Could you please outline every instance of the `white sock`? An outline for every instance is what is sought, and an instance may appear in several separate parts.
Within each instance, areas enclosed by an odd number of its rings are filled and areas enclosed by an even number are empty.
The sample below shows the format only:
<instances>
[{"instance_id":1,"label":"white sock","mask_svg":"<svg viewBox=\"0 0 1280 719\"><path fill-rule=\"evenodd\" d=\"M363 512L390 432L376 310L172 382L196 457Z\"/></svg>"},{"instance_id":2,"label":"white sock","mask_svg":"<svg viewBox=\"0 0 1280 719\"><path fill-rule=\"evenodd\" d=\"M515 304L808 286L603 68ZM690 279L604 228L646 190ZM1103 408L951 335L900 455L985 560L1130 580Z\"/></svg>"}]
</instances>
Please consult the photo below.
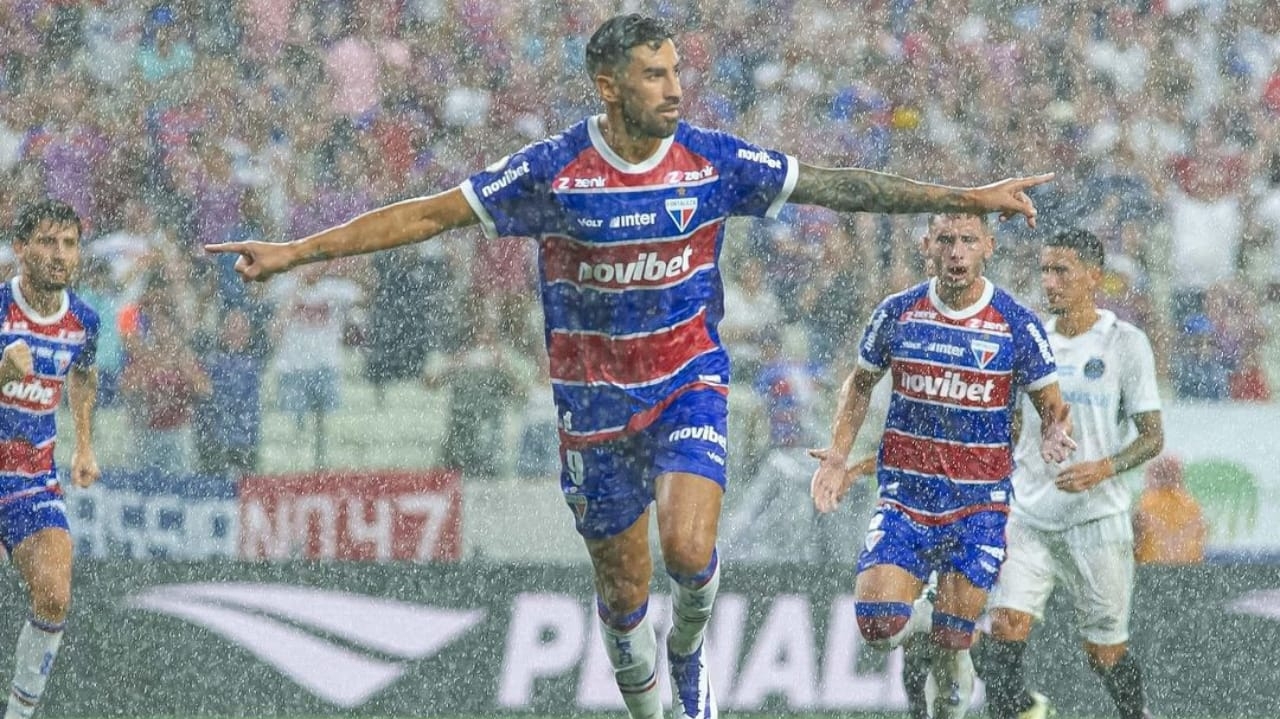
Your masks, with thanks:
<instances>
[{"instance_id":1,"label":"white sock","mask_svg":"<svg viewBox=\"0 0 1280 719\"><path fill-rule=\"evenodd\" d=\"M16 647L15 670L11 693L7 705L4 719L29 719L35 711L44 692L63 634L63 623L54 624L31 618L24 625L20 633Z\"/></svg>"},{"instance_id":2,"label":"white sock","mask_svg":"<svg viewBox=\"0 0 1280 719\"><path fill-rule=\"evenodd\" d=\"M667 642L668 652L678 656L688 656L698 649L702 642L720 582L720 570L717 552L713 551L711 562L706 570L698 576L681 580L671 576L672 598L672 625Z\"/></svg>"},{"instance_id":3,"label":"white sock","mask_svg":"<svg viewBox=\"0 0 1280 719\"><path fill-rule=\"evenodd\" d=\"M600 610L606 653L614 670L616 681L631 719L662 719L662 701L656 674L657 652L657 642L655 630L647 614L647 603L628 617L620 618L618 623L627 628L617 628L604 618L605 610Z\"/></svg>"}]
</instances>

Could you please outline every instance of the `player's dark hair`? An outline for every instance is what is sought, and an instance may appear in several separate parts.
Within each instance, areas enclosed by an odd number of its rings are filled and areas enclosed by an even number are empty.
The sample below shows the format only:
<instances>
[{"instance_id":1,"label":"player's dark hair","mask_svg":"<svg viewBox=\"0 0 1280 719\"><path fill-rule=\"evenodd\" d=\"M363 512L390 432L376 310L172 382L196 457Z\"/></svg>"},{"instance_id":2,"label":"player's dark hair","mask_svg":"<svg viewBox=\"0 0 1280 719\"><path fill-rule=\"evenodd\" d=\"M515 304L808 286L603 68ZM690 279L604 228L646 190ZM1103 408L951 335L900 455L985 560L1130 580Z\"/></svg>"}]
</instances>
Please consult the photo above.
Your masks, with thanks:
<instances>
[{"instance_id":1,"label":"player's dark hair","mask_svg":"<svg viewBox=\"0 0 1280 719\"><path fill-rule=\"evenodd\" d=\"M991 224L988 214L984 213L932 213L928 219L928 225L931 229L935 223L944 219L951 218L955 218L972 217L977 219L984 231L991 232Z\"/></svg>"},{"instance_id":2,"label":"player's dark hair","mask_svg":"<svg viewBox=\"0 0 1280 719\"><path fill-rule=\"evenodd\" d=\"M655 50L665 41L674 37L671 32L660 20L635 13L612 17L601 25L590 38L585 51L585 65L591 79L602 73L621 71L630 61L630 49L644 44Z\"/></svg>"},{"instance_id":3,"label":"player's dark hair","mask_svg":"<svg viewBox=\"0 0 1280 719\"><path fill-rule=\"evenodd\" d=\"M47 222L60 225L65 224L74 225L79 235L83 231L80 217L70 205L62 201L54 199L46 199L28 205L21 209L15 222L13 240L20 242L26 242L32 238L36 230L42 223Z\"/></svg>"},{"instance_id":4,"label":"player's dark hair","mask_svg":"<svg viewBox=\"0 0 1280 719\"><path fill-rule=\"evenodd\" d=\"M1073 229L1053 234L1044 244L1048 247L1057 247L1075 250L1083 263L1101 268L1105 265L1105 249L1101 240L1090 231L1082 229Z\"/></svg>"}]
</instances>

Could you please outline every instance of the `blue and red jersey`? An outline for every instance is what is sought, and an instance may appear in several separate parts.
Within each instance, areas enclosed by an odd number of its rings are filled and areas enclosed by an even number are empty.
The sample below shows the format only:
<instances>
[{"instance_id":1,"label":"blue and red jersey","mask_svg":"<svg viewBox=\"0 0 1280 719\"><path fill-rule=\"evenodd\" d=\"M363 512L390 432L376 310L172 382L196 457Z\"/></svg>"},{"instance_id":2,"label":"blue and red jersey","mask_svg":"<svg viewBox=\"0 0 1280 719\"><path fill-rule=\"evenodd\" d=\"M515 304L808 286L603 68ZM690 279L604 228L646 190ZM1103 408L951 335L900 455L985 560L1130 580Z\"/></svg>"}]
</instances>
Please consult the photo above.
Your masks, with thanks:
<instances>
[{"instance_id":1,"label":"blue and red jersey","mask_svg":"<svg viewBox=\"0 0 1280 719\"><path fill-rule=\"evenodd\" d=\"M100 321L96 312L73 293L65 291L62 307L50 316L38 315L20 293L18 277L0 286L0 348L22 339L30 348L35 372L24 378L11 381L0 387L0 503L56 485L54 450L56 435L55 414L61 400L68 372L73 368L87 369L94 363Z\"/></svg>"},{"instance_id":2,"label":"blue and red jersey","mask_svg":"<svg viewBox=\"0 0 1280 719\"><path fill-rule=\"evenodd\" d=\"M874 313L860 344L859 366L878 371L890 370L893 388L879 453L878 478L881 504L898 508L915 521L929 525L942 525L981 511L1007 511L1011 494L1013 414L1019 389L1037 390L1056 381L1056 365L1044 328L1034 313L988 281L982 299L967 309L951 310L937 298L932 280L885 299Z\"/></svg>"},{"instance_id":3,"label":"blue and red jersey","mask_svg":"<svg viewBox=\"0 0 1280 719\"><path fill-rule=\"evenodd\" d=\"M718 265L726 217L737 215L775 217L794 188L798 167L793 157L754 146L734 136L681 123L651 158L640 164L628 163L609 148L600 133L598 117L590 117L558 135L526 147L473 176L460 187L489 236L531 236L538 242L540 275L552 385L564 445L584 446L631 434L648 426L675 397L691 389L708 388L727 393L730 364L716 330L723 313L723 287Z\"/></svg>"}]
</instances>

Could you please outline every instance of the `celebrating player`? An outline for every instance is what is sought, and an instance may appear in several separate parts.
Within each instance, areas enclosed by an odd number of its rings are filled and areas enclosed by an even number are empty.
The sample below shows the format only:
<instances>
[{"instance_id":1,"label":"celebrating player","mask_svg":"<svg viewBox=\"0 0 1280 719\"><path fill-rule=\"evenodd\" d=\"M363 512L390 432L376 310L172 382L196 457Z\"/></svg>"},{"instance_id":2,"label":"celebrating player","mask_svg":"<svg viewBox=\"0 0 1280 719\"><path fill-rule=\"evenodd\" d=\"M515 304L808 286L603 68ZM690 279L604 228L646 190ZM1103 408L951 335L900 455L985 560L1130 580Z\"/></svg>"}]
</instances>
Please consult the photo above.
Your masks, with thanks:
<instances>
[{"instance_id":1,"label":"celebrating player","mask_svg":"<svg viewBox=\"0 0 1280 719\"><path fill-rule=\"evenodd\" d=\"M673 589L673 625L666 646L677 705L685 717L716 717L717 710L705 665L703 637L720 578L715 546L725 480L728 361L715 329L723 311L718 261L726 216L774 216L786 201L818 204L842 211L901 212L993 212L1035 220L1035 209L1024 191L1052 175L1008 180L973 189L938 186L856 168L819 168L731 136L682 123L678 57L671 33L658 21L635 14L613 17L596 30L586 49L586 66L606 109L548 139L526 146L444 193L389 205L331 229L288 244L232 243L208 247L211 251L240 253L235 267L246 279L261 280L304 263L391 248L479 222L488 237L511 235L536 237L551 376L561 439L562 489L593 563L600 619L619 688L633 718L660 717L655 630L646 615L652 564L648 543L649 505L656 502L661 552Z\"/></svg>"},{"instance_id":2,"label":"celebrating player","mask_svg":"<svg viewBox=\"0 0 1280 719\"><path fill-rule=\"evenodd\" d=\"M928 652L940 695L934 707L934 719L962 715L972 677L966 660L975 625L1004 558L1005 527L1011 493L1013 413L1018 390L1025 390L1045 423L1039 449L1047 462L1063 461L1073 449L1068 412L1057 385L1054 357L1037 316L983 276L985 264L994 251L994 239L984 215L932 215L923 244L932 279L885 299L876 309L861 341L857 367L844 384L830 447L811 452L821 462L812 479L811 492L818 511L833 511L858 475L847 467L849 451L865 417L871 390L886 370L891 372L892 396L878 455L879 502L857 564L855 607L861 635L874 646L891 649L929 625L931 641L918 644ZM912 611L926 579L938 572L936 599L932 611ZM911 702L913 719L926 713L924 701Z\"/></svg>"},{"instance_id":3,"label":"celebrating player","mask_svg":"<svg viewBox=\"0 0 1280 719\"><path fill-rule=\"evenodd\" d=\"M99 322L97 314L67 288L73 280L80 258L81 221L71 207L59 201L43 201L24 208L17 218L12 245L22 273L0 287L0 346L4 346L0 367L0 538L30 593L31 611L18 636L14 678L5 716L10 719L31 717L40 701L57 654L70 601L72 546L61 490L54 465L55 413L66 385L75 429L71 476L77 486L86 487L98 479L99 471L91 442L92 414L98 386L94 359Z\"/></svg>"},{"instance_id":4,"label":"celebrating player","mask_svg":"<svg viewBox=\"0 0 1280 719\"><path fill-rule=\"evenodd\" d=\"M1063 468L1044 463L1032 446L1039 422L1034 413L1024 413L1026 428L1016 448L1015 494L1008 526L1008 556L990 600L991 632L974 652L978 668L987 685L989 705L993 719L1044 719L1048 700L1024 687L1022 657L1034 619L1040 619L1054 584L1060 581L1074 598L1078 626L1090 667L1101 677L1122 719L1141 719L1146 706L1139 663L1127 649L1129 609L1134 577L1133 534L1129 517L1130 491L1119 475L1158 455L1164 442L1153 352L1145 333L1094 303L1105 261L1102 242L1089 231L1075 230L1053 235L1041 250L1041 277L1049 311L1048 340L1057 359L1063 394L1072 404L1072 419L1080 449L1075 462Z\"/></svg>"}]
</instances>

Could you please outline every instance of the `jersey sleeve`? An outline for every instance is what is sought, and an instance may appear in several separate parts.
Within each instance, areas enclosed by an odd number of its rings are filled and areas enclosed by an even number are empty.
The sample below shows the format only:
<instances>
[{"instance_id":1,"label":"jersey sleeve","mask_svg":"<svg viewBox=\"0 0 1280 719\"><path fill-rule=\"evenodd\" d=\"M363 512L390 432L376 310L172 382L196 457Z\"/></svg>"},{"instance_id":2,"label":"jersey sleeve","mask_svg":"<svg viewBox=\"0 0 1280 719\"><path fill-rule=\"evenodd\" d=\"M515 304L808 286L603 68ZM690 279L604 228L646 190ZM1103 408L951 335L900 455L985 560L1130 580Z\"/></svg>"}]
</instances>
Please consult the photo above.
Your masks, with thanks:
<instances>
[{"instance_id":1,"label":"jersey sleeve","mask_svg":"<svg viewBox=\"0 0 1280 719\"><path fill-rule=\"evenodd\" d=\"M537 236L558 226L558 219L550 191L550 178L555 170L552 158L555 138L529 145L474 174L459 187L478 218L487 237L492 238L503 236Z\"/></svg>"},{"instance_id":2,"label":"jersey sleeve","mask_svg":"<svg viewBox=\"0 0 1280 719\"><path fill-rule=\"evenodd\" d=\"M706 145L705 151L712 156L722 179L721 192L726 193L725 202L726 214L775 218L793 191L798 174L798 163L794 157L781 152L760 147L728 133L710 130L700 130L697 142Z\"/></svg>"},{"instance_id":3,"label":"jersey sleeve","mask_svg":"<svg viewBox=\"0 0 1280 719\"><path fill-rule=\"evenodd\" d=\"M1124 344L1120 354L1123 364L1121 368L1121 396L1125 414L1130 417L1138 414L1161 411L1161 402L1156 375L1154 354L1147 336L1135 328L1122 334Z\"/></svg>"},{"instance_id":4,"label":"jersey sleeve","mask_svg":"<svg viewBox=\"0 0 1280 719\"><path fill-rule=\"evenodd\" d=\"M899 315L895 296L885 300L877 307L864 330L859 346L858 367L879 372L887 370L890 364L892 345L892 335L897 323L895 318Z\"/></svg>"},{"instance_id":5,"label":"jersey sleeve","mask_svg":"<svg viewBox=\"0 0 1280 719\"><path fill-rule=\"evenodd\" d=\"M1014 347L1014 382L1028 391L1038 390L1057 381L1056 361L1043 324L1035 314L1025 309L1015 314L1010 323Z\"/></svg>"},{"instance_id":6,"label":"jersey sleeve","mask_svg":"<svg viewBox=\"0 0 1280 719\"><path fill-rule=\"evenodd\" d=\"M89 370L95 365L98 345L98 340L100 328L100 319L96 312L86 309L82 318L85 329L85 340L81 350L74 360L73 365L77 370Z\"/></svg>"}]
</instances>

